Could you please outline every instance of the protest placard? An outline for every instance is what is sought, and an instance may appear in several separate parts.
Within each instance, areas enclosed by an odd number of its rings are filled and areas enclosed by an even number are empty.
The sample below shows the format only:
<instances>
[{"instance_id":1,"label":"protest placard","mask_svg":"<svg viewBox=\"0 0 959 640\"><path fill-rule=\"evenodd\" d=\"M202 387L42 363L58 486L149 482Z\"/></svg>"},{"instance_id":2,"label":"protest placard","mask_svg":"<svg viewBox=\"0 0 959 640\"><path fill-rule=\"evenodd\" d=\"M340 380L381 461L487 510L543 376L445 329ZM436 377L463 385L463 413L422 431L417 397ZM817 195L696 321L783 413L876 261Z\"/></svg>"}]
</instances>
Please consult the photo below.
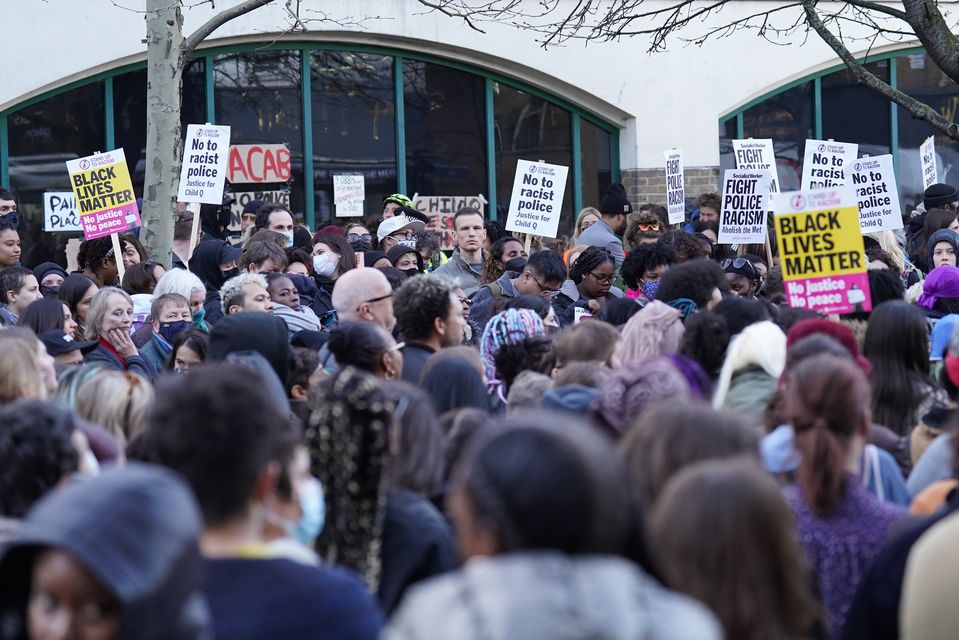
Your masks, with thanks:
<instances>
[{"instance_id":1,"label":"protest placard","mask_svg":"<svg viewBox=\"0 0 959 640\"><path fill-rule=\"evenodd\" d=\"M140 225L139 213L123 149L116 150L67 161L66 164L72 189L77 203L83 232L86 239L93 239L127 231Z\"/></svg>"},{"instance_id":2,"label":"protest placard","mask_svg":"<svg viewBox=\"0 0 959 640\"><path fill-rule=\"evenodd\" d=\"M222 204L222 196L226 179L230 137L230 126L189 124L184 145L177 201L191 203Z\"/></svg>"},{"instance_id":3,"label":"protest placard","mask_svg":"<svg viewBox=\"0 0 959 640\"><path fill-rule=\"evenodd\" d=\"M356 173L349 174L333 174L333 191L336 217L362 217L364 212L365 188L364 175Z\"/></svg>"},{"instance_id":4,"label":"protest placard","mask_svg":"<svg viewBox=\"0 0 959 640\"><path fill-rule=\"evenodd\" d=\"M871 310L870 294L863 240L859 225L859 213L854 189L850 185L820 190L780 193L773 197L777 237L787 301L791 307L807 309L827 314L838 314Z\"/></svg>"},{"instance_id":5,"label":"protest placard","mask_svg":"<svg viewBox=\"0 0 959 640\"><path fill-rule=\"evenodd\" d=\"M683 150L674 149L663 152L666 166L668 220L670 224L678 224L685 221L684 165Z\"/></svg>"},{"instance_id":6,"label":"protest placard","mask_svg":"<svg viewBox=\"0 0 959 640\"><path fill-rule=\"evenodd\" d=\"M77 209L75 196L72 192L44 192L44 232L65 232L82 231L79 213Z\"/></svg>"},{"instance_id":7,"label":"protest placard","mask_svg":"<svg viewBox=\"0 0 959 640\"><path fill-rule=\"evenodd\" d=\"M453 218L456 212L465 208L475 209L485 216L485 206L487 201L483 195L469 196L427 196L419 195L413 199L414 208L429 217L427 229L437 232L441 239L441 250L455 249L456 245L455 230L453 224Z\"/></svg>"},{"instance_id":8,"label":"protest placard","mask_svg":"<svg viewBox=\"0 0 959 640\"><path fill-rule=\"evenodd\" d=\"M718 244L764 244L767 231L767 216L772 179L768 170L745 170L735 169L725 171L723 185L718 240Z\"/></svg>"},{"instance_id":9,"label":"protest placard","mask_svg":"<svg viewBox=\"0 0 959 640\"><path fill-rule=\"evenodd\" d=\"M856 160L852 165L851 184L855 189L859 210L861 231L865 233L903 228L903 224L892 155L889 154Z\"/></svg>"},{"instance_id":10,"label":"protest placard","mask_svg":"<svg viewBox=\"0 0 959 640\"><path fill-rule=\"evenodd\" d=\"M846 185L850 177L848 168L857 157L858 153L858 144L806 139L801 186L801 190L806 191Z\"/></svg>"},{"instance_id":11,"label":"protest placard","mask_svg":"<svg viewBox=\"0 0 959 640\"><path fill-rule=\"evenodd\" d=\"M734 156L737 169L746 170L765 170L769 172L771 179L771 193L779 193L779 180L774 148L772 139L751 139L733 139Z\"/></svg>"},{"instance_id":12,"label":"protest placard","mask_svg":"<svg viewBox=\"0 0 959 640\"><path fill-rule=\"evenodd\" d=\"M505 230L552 238L557 235L568 171L566 166L518 160Z\"/></svg>"},{"instance_id":13,"label":"protest placard","mask_svg":"<svg viewBox=\"0 0 959 640\"><path fill-rule=\"evenodd\" d=\"M939 183L935 147L935 140L934 136L930 136L920 145L920 154L923 182L923 190L934 184Z\"/></svg>"},{"instance_id":14,"label":"protest placard","mask_svg":"<svg viewBox=\"0 0 959 640\"><path fill-rule=\"evenodd\" d=\"M228 178L231 184L244 183L264 183L287 182L291 177L291 153L285 144L245 144L231 146L229 159Z\"/></svg>"},{"instance_id":15,"label":"protest placard","mask_svg":"<svg viewBox=\"0 0 959 640\"><path fill-rule=\"evenodd\" d=\"M228 227L228 231L236 233L240 231L242 214L244 207L252 201L258 201L282 204L289 208L290 204L290 192L283 190L269 190L265 191L253 191L233 192L231 195L233 199L231 206L231 221Z\"/></svg>"}]
</instances>

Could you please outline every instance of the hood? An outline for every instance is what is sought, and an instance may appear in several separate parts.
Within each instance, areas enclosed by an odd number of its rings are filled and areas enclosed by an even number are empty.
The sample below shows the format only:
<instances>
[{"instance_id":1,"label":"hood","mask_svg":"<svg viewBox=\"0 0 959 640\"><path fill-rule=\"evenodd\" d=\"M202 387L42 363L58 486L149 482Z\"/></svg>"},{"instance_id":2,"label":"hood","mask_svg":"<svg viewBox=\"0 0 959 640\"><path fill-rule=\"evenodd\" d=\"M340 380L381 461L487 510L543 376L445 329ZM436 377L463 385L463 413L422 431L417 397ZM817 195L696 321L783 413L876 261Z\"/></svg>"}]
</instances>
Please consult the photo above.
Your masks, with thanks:
<instances>
[{"instance_id":1,"label":"hood","mask_svg":"<svg viewBox=\"0 0 959 640\"><path fill-rule=\"evenodd\" d=\"M225 281L224 275L220 268L220 264L238 259L242 249L235 247L223 240L203 240L197 245L189 262L189 270L199 277L208 290L219 290Z\"/></svg>"},{"instance_id":2,"label":"hood","mask_svg":"<svg viewBox=\"0 0 959 640\"><path fill-rule=\"evenodd\" d=\"M290 370L291 353L288 340L288 330L285 322L269 313L257 312L242 312L225 317L215 325L211 331L208 357L212 361L224 361L227 355L232 353L255 352L263 356L269 363L284 385Z\"/></svg>"},{"instance_id":3,"label":"hood","mask_svg":"<svg viewBox=\"0 0 959 640\"><path fill-rule=\"evenodd\" d=\"M490 407L486 387L479 372L466 360L455 357L442 357L437 360L422 377L420 385L432 397L437 416L449 411L465 408L476 408L488 413Z\"/></svg>"},{"instance_id":4,"label":"hood","mask_svg":"<svg viewBox=\"0 0 959 640\"><path fill-rule=\"evenodd\" d=\"M933 259L935 245L941 242L947 242L952 245L953 249L959 258L959 234L949 229L939 229L931 235L927 244L927 256L928 266L932 269L934 264Z\"/></svg>"},{"instance_id":5,"label":"hood","mask_svg":"<svg viewBox=\"0 0 959 640\"><path fill-rule=\"evenodd\" d=\"M197 541L201 528L200 514L188 487L173 472L147 465L131 464L123 468L111 468L95 478L75 480L63 488L50 493L30 511L17 532L2 546L0 565L0 584L4 585L3 616L5 622L16 621L22 623L31 571L38 548L57 547L66 551L86 566L121 603L121 637L125 640L197 640L209 638L209 614L202 590L202 562Z\"/></svg>"}]
</instances>

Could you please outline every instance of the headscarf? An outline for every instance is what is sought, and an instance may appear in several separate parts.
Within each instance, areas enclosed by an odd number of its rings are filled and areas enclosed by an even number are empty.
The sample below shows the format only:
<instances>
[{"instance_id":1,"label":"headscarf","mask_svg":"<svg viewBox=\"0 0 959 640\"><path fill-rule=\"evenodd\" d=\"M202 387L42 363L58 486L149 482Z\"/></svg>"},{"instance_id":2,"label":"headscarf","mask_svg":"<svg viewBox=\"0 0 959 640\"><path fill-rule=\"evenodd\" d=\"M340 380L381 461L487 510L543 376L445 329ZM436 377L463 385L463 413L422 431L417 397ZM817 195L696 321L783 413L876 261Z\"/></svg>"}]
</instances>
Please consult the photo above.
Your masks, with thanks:
<instances>
[{"instance_id":1,"label":"headscarf","mask_svg":"<svg viewBox=\"0 0 959 640\"><path fill-rule=\"evenodd\" d=\"M437 416L448 411L465 408L473 408L488 412L490 407L486 389L481 376L474 366L459 357L449 357L440 359L428 369L421 379L421 387L432 397Z\"/></svg>"},{"instance_id":2,"label":"headscarf","mask_svg":"<svg viewBox=\"0 0 959 640\"><path fill-rule=\"evenodd\" d=\"M627 363L612 372L607 378L600 389L595 408L596 416L613 437L618 439L628 430L633 421L647 408L657 402L665 400L684 402L691 400L692 395L689 383L676 367L666 358L658 357L641 362Z\"/></svg>"},{"instance_id":3,"label":"headscarf","mask_svg":"<svg viewBox=\"0 0 959 640\"><path fill-rule=\"evenodd\" d=\"M934 270L934 264L933 257L936 244L943 242L947 242L952 245L954 252L959 260L959 234L947 228L937 230L931 235L927 244L927 259L929 268Z\"/></svg>"},{"instance_id":4,"label":"headscarf","mask_svg":"<svg viewBox=\"0 0 959 640\"><path fill-rule=\"evenodd\" d=\"M240 254L239 250L223 240L211 240L202 240L196 247L189 261L189 270L200 278L208 292L219 290L226 280L225 274L220 269L221 264L235 260Z\"/></svg>"},{"instance_id":5,"label":"headscarf","mask_svg":"<svg viewBox=\"0 0 959 640\"><path fill-rule=\"evenodd\" d=\"M396 407L382 391L373 376L352 367L347 367L313 389L309 400L310 412L305 438L310 451L311 472L322 484L326 498L326 522L323 533L316 542L316 550L325 561L345 567L358 573L372 592L378 591L382 570L381 552L383 527L389 478L389 451L388 432Z\"/></svg>"},{"instance_id":6,"label":"headscarf","mask_svg":"<svg viewBox=\"0 0 959 640\"><path fill-rule=\"evenodd\" d=\"M770 321L763 321L748 326L730 342L724 363L721 369L712 406L718 410L722 407L729 390L733 374L751 365L758 366L775 379L779 379L785 367L786 349L786 337L778 326Z\"/></svg>"},{"instance_id":7,"label":"headscarf","mask_svg":"<svg viewBox=\"0 0 959 640\"><path fill-rule=\"evenodd\" d=\"M493 316L485 327L480 343L480 354L485 368L489 391L497 393L505 404L506 400L503 390L503 384L497 377L495 362L495 355L503 346L519 344L528 337L545 335L545 328L542 320L536 312L528 309L509 309Z\"/></svg>"},{"instance_id":8,"label":"headscarf","mask_svg":"<svg viewBox=\"0 0 959 640\"><path fill-rule=\"evenodd\" d=\"M681 312L661 301L654 300L633 315L623 328L620 342L617 346L616 353L621 363L633 363L648 358L677 352L684 332Z\"/></svg>"},{"instance_id":9,"label":"headscarf","mask_svg":"<svg viewBox=\"0 0 959 640\"><path fill-rule=\"evenodd\" d=\"M931 311L939 298L959 298L959 268L949 265L942 265L939 267L932 269L923 282L922 293L917 301L917 305Z\"/></svg>"}]
</instances>

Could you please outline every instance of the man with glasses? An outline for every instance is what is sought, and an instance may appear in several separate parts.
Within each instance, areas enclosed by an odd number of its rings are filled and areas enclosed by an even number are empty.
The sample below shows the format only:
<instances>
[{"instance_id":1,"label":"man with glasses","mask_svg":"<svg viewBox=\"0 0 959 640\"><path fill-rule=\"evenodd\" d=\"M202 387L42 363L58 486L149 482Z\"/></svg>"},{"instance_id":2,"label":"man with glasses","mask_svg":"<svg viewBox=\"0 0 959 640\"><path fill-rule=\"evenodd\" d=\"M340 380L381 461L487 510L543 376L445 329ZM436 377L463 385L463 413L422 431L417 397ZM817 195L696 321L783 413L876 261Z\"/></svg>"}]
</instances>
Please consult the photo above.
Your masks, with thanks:
<instances>
[{"instance_id":1,"label":"man with glasses","mask_svg":"<svg viewBox=\"0 0 959 640\"><path fill-rule=\"evenodd\" d=\"M617 271L625 258L623 242L621 237L626 231L628 215L633 211L631 204L627 198L624 186L619 183L612 183L600 203L599 208L602 218L583 232L578 241L581 245L601 247L608 249L613 256Z\"/></svg>"},{"instance_id":2,"label":"man with glasses","mask_svg":"<svg viewBox=\"0 0 959 640\"><path fill-rule=\"evenodd\" d=\"M426 225L422 220L409 213L403 208L399 208L399 214L389 218L380 223L377 229L378 249L386 253L395 246L400 245L406 246L412 250L416 250L416 235L424 230Z\"/></svg>"},{"instance_id":3,"label":"man with glasses","mask_svg":"<svg viewBox=\"0 0 959 640\"><path fill-rule=\"evenodd\" d=\"M559 292L567 277L567 268L560 255L550 250L542 250L532 254L522 272L507 271L496 281L480 288L472 295L473 303L471 318L478 331L482 332L493 313L498 299L505 298L511 299L523 295L541 296L550 300Z\"/></svg>"}]
</instances>

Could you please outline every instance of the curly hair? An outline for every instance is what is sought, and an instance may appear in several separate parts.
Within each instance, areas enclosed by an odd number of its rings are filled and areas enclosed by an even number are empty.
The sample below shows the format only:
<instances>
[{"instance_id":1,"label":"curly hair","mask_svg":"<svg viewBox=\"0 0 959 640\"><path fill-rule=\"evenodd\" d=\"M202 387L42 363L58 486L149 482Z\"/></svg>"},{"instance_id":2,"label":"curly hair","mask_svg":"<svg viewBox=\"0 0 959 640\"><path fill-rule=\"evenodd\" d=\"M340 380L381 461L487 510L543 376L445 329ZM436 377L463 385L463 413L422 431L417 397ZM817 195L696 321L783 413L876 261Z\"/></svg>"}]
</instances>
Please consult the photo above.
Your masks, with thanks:
<instances>
[{"instance_id":1,"label":"curly hair","mask_svg":"<svg viewBox=\"0 0 959 640\"><path fill-rule=\"evenodd\" d=\"M663 235L657 242L670 247L676 252L678 261L681 263L708 256L703 244L697 239L695 235L682 231L670 231Z\"/></svg>"},{"instance_id":2,"label":"curly hair","mask_svg":"<svg viewBox=\"0 0 959 640\"><path fill-rule=\"evenodd\" d=\"M639 280L642 280L645 272L656 268L662 265L670 266L678 262L678 258L674 249L667 245L658 243L654 244L647 243L636 246L626 256L621 267L621 273L624 283L631 289L639 289Z\"/></svg>"},{"instance_id":3,"label":"curly hair","mask_svg":"<svg viewBox=\"0 0 959 640\"><path fill-rule=\"evenodd\" d=\"M703 193L696 199L695 204L696 208L708 207L716 210L717 212L721 210L721 198L719 193Z\"/></svg>"},{"instance_id":4,"label":"curly hair","mask_svg":"<svg viewBox=\"0 0 959 640\"><path fill-rule=\"evenodd\" d=\"M508 392L517 376L524 371L531 371L545 375L549 375L556 363L556 347L551 337L541 335L528 337L517 343L503 345L494 355L494 361L498 377L503 384L506 392Z\"/></svg>"},{"instance_id":5,"label":"curly hair","mask_svg":"<svg viewBox=\"0 0 959 640\"><path fill-rule=\"evenodd\" d=\"M569 273L569 277L575 284L580 284L586 274L605 264L611 264L615 265L615 261L610 251L604 247L591 246L580 254L576 261L570 266Z\"/></svg>"},{"instance_id":6,"label":"curly hair","mask_svg":"<svg viewBox=\"0 0 959 640\"><path fill-rule=\"evenodd\" d=\"M727 289L725 274L720 266L715 262L704 260L696 260L676 265L667 270L660 282L656 295L656 299L667 302L683 298L691 299L699 308L705 307L712 297L714 290L718 288L721 293Z\"/></svg>"},{"instance_id":7,"label":"curly hair","mask_svg":"<svg viewBox=\"0 0 959 640\"><path fill-rule=\"evenodd\" d=\"M484 273L481 284L488 284L494 282L503 275L504 269L499 267L496 263L498 261L503 262L503 256L506 245L510 242L517 242L522 244L520 240L509 235L497 239L492 245L491 250L488 254L484 262Z\"/></svg>"},{"instance_id":8,"label":"curly hair","mask_svg":"<svg viewBox=\"0 0 959 640\"><path fill-rule=\"evenodd\" d=\"M86 268L95 273L100 269L101 265L104 260L111 260L116 261L113 249L111 237L103 237L90 240L84 240L81 244L77 256L78 263L81 269Z\"/></svg>"},{"instance_id":9,"label":"curly hair","mask_svg":"<svg viewBox=\"0 0 959 640\"><path fill-rule=\"evenodd\" d=\"M284 250L287 260L287 266L297 262L304 264L309 272L313 273L312 258L310 252L300 247L293 246L291 247L285 247Z\"/></svg>"},{"instance_id":10,"label":"curly hair","mask_svg":"<svg viewBox=\"0 0 959 640\"><path fill-rule=\"evenodd\" d=\"M23 400L0 408L0 456L4 461L0 473L0 516L18 519L23 517L34 502L59 484L64 478L77 471L79 462L78 453L72 443L71 437L76 427L72 414L57 404L36 400Z\"/></svg>"},{"instance_id":11,"label":"curly hair","mask_svg":"<svg viewBox=\"0 0 959 640\"><path fill-rule=\"evenodd\" d=\"M723 363L730 337L725 318L719 314L704 310L692 315L686 322L686 330L681 340L679 353L698 362L705 372L712 380L716 380Z\"/></svg>"},{"instance_id":12,"label":"curly hair","mask_svg":"<svg viewBox=\"0 0 959 640\"><path fill-rule=\"evenodd\" d=\"M431 273L406 280L395 293L394 304L394 312L400 332L407 340L423 341L429 338L434 330L434 322L437 318L446 320L450 314L453 284L445 278Z\"/></svg>"},{"instance_id":13,"label":"curly hair","mask_svg":"<svg viewBox=\"0 0 959 640\"><path fill-rule=\"evenodd\" d=\"M663 224L659 216L651 209L649 210L642 210L630 216L624 236L624 240L629 247L637 247L642 239L659 239L663 234ZM651 227L645 231L640 230L640 225L658 228L654 231Z\"/></svg>"}]
</instances>

